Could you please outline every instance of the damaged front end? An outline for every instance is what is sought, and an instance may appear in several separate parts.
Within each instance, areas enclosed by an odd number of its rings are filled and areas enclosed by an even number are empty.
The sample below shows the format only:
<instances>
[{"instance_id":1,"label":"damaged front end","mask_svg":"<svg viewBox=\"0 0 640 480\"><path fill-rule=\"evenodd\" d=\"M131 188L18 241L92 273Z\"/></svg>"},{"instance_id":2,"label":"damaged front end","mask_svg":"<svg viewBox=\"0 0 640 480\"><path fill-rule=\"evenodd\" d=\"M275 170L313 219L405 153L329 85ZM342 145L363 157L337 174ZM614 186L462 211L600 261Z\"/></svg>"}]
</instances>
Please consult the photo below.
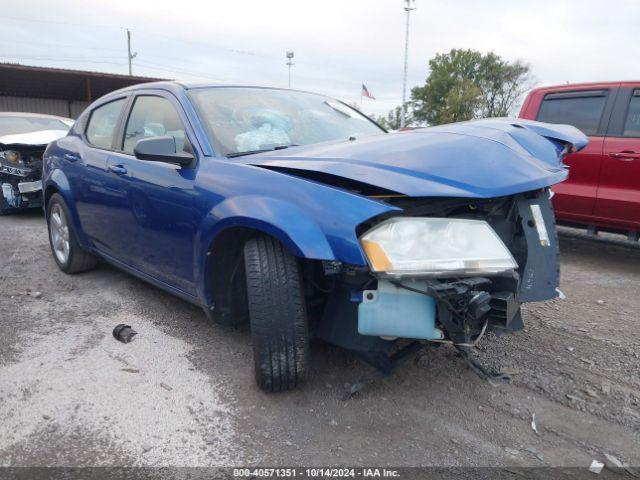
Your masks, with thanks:
<instances>
[{"instance_id":1,"label":"damaged front end","mask_svg":"<svg viewBox=\"0 0 640 480\"><path fill-rule=\"evenodd\" d=\"M410 350L424 343L449 343L460 349L474 346L489 330L501 335L523 329L520 302L546 300L558 297L559 268L558 245L549 189L538 190L495 199L427 199L400 197L385 200L403 211L386 218L377 218L359 227L359 238L370 268L344 268L327 262L325 270L334 283L316 334L322 339L355 351L382 371L390 371L400 342Z\"/></svg>"},{"instance_id":2,"label":"damaged front end","mask_svg":"<svg viewBox=\"0 0 640 480\"><path fill-rule=\"evenodd\" d=\"M400 358L426 345L452 344L476 372L485 371L471 360L467 353L489 330L501 335L523 329L520 303L547 300L559 297L559 252L549 187L566 179L568 173L563 162L565 155L585 147L589 139L574 127L508 119L486 119L366 138L356 141L327 143L246 157L247 163L339 189L388 207L386 212L357 224L355 235L363 261L355 265L334 261L322 261L322 272L307 273L307 282L314 287L308 303L320 305L315 311L314 333L321 339L356 352L382 372L389 373ZM336 252L344 245L335 243Z\"/></svg>"},{"instance_id":3,"label":"damaged front end","mask_svg":"<svg viewBox=\"0 0 640 480\"><path fill-rule=\"evenodd\" d=\"M42 158L46 145L28 145L24 144L14 145L0 144L0 214L4 214L16 209L42 207Z\"/></svg>"}]
</instances>

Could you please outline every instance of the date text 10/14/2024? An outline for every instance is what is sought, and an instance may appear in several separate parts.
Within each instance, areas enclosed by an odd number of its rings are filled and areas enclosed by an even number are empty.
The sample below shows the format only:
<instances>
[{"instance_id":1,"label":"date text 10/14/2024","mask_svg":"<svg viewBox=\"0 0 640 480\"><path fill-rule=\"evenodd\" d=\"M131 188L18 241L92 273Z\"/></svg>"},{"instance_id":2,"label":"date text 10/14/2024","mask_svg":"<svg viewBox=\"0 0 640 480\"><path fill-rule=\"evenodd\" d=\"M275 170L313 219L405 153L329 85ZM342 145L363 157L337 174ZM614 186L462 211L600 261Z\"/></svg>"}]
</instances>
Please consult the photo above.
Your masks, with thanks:
<instances>
[{"instance_id":1,"label":"date text 10/14/2024","mask_svg":"<svg viewBox=\"0 0 640 480\"><path fill-rule=\"evenodd\" d=\"M233 474L234 478L336 478L400 478L399 472L395 469L377 468L324 468L318 467L316 468L233 468Z\"/></svg>"}]
</instances>

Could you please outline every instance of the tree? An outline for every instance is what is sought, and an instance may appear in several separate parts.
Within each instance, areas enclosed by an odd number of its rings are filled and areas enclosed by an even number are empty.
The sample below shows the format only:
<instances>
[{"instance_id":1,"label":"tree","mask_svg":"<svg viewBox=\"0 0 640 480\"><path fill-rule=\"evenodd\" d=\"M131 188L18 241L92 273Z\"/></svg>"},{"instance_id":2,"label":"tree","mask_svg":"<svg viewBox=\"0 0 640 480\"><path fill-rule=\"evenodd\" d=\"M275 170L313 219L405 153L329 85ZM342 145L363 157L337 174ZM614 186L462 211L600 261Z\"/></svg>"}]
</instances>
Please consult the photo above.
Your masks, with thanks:
<instances>
[{"instance_id":1,"label":"tree","mask_svg":"<svg viewBox=\"0 0 640 480\"><path fill-rule=\"evenodd\" d=\"M452 49L448 54L438 54L429 61L430 73L424 86L414 87L411 92L414 118L432 125L486 117L507 116L518 100L531 85L530 67L519 61L510 63L492 52L486 54L473 50Z\"/></svg>"},{"instance_id":2,"label":"tree","mask_svg":"<svg viewBox=\"0 0 640 480\"><path fill-rule=\"evenodd\" d=\"M375 118L376 122L384 128L388 130L396 130L400 128L401 106L398 106L391 110L390 110L386 116L380 116ZM413 118L412 116L409 101L405 105L405 126L411 126L413 122Z\"/></svg>"},{"instance_id":3,"label":"tree","mask_svg":"<svg viewBox=\"0 0 640 480\"><path fill-rule=\"evenodd\" d=\"M483 56L479 86L483 93L480 117L500 117L507 116L522 96L533 84L533 78L531 74L529 65L517 61L510 63L492 52Z\"/></svg>"}]
</instances>

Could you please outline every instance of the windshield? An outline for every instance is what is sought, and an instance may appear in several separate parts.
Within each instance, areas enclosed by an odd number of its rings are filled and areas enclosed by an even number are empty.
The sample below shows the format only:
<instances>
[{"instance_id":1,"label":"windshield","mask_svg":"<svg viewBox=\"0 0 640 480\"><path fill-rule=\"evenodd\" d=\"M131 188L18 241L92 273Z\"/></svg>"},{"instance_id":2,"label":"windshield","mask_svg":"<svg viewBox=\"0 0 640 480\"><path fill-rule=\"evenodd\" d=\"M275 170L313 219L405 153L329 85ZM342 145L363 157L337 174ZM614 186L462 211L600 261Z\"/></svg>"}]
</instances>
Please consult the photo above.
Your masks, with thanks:
<instances>
[{"instance_id":1,"label":"windshield","mask_svg":"<svg viewBox=\"0 0 640 480\"><path fill-rule=\"evenodd\" d=\"M223 155L232 156L299 145L305 145L333 140L344 140L384 133L384 131L366 117L339 101L319 95L295 91L265 88L221 87L191 89L190 95L197 107L215 146Z\"/></svg>"},{"instance_id":2,"label":"windshield","mask_svg":"<svg viewBox=\"0 0 640 480\"><path fill-rule=\"evenodd\" d=\"M27 116L23 117L10 115L12 116L0 116L0 136L28 133L40 131L51 130L68 131L70 127L62 121L54 118Z\"/></svg>"}]
</instances>

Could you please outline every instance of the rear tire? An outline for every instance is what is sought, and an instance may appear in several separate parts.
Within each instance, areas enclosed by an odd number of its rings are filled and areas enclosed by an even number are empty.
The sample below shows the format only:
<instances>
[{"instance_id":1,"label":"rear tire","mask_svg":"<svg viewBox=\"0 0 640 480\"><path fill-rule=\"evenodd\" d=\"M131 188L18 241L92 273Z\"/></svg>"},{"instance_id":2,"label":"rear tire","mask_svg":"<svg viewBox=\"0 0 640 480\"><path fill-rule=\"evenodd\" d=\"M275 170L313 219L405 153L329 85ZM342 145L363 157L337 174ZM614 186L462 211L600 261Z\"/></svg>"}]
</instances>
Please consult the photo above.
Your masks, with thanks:
<instances>
[{"instance_id":1,"label":"rear tire","mask_svg":"<svg viewBox=\"0 0 640 480\"><path fill-rule=\"evenodd\" d=\"M293 389L303 381L306 372L308 360L309 340L303 286L299 266L295 257L288 253L279 242L267 237L249 239L244 246L244 252L248 300L254 357L255 377L260 388L268 392L275 392Z\"/></svg>"},{"instance_id":2,"label":"rear tire","mask_svg":"<svg viewBox=\"0 0 640 480\"><path fill-rule=\"evenodd\" d=\"M88 252L82 249L77 240L77 236L72 221L70 212L61 194L55 193L51 197L48 203L46 211L50 245L55 262L62 271L69 274L85 271L95 267L97 263L96 257Z\"/></svg>"}]
</instances>

